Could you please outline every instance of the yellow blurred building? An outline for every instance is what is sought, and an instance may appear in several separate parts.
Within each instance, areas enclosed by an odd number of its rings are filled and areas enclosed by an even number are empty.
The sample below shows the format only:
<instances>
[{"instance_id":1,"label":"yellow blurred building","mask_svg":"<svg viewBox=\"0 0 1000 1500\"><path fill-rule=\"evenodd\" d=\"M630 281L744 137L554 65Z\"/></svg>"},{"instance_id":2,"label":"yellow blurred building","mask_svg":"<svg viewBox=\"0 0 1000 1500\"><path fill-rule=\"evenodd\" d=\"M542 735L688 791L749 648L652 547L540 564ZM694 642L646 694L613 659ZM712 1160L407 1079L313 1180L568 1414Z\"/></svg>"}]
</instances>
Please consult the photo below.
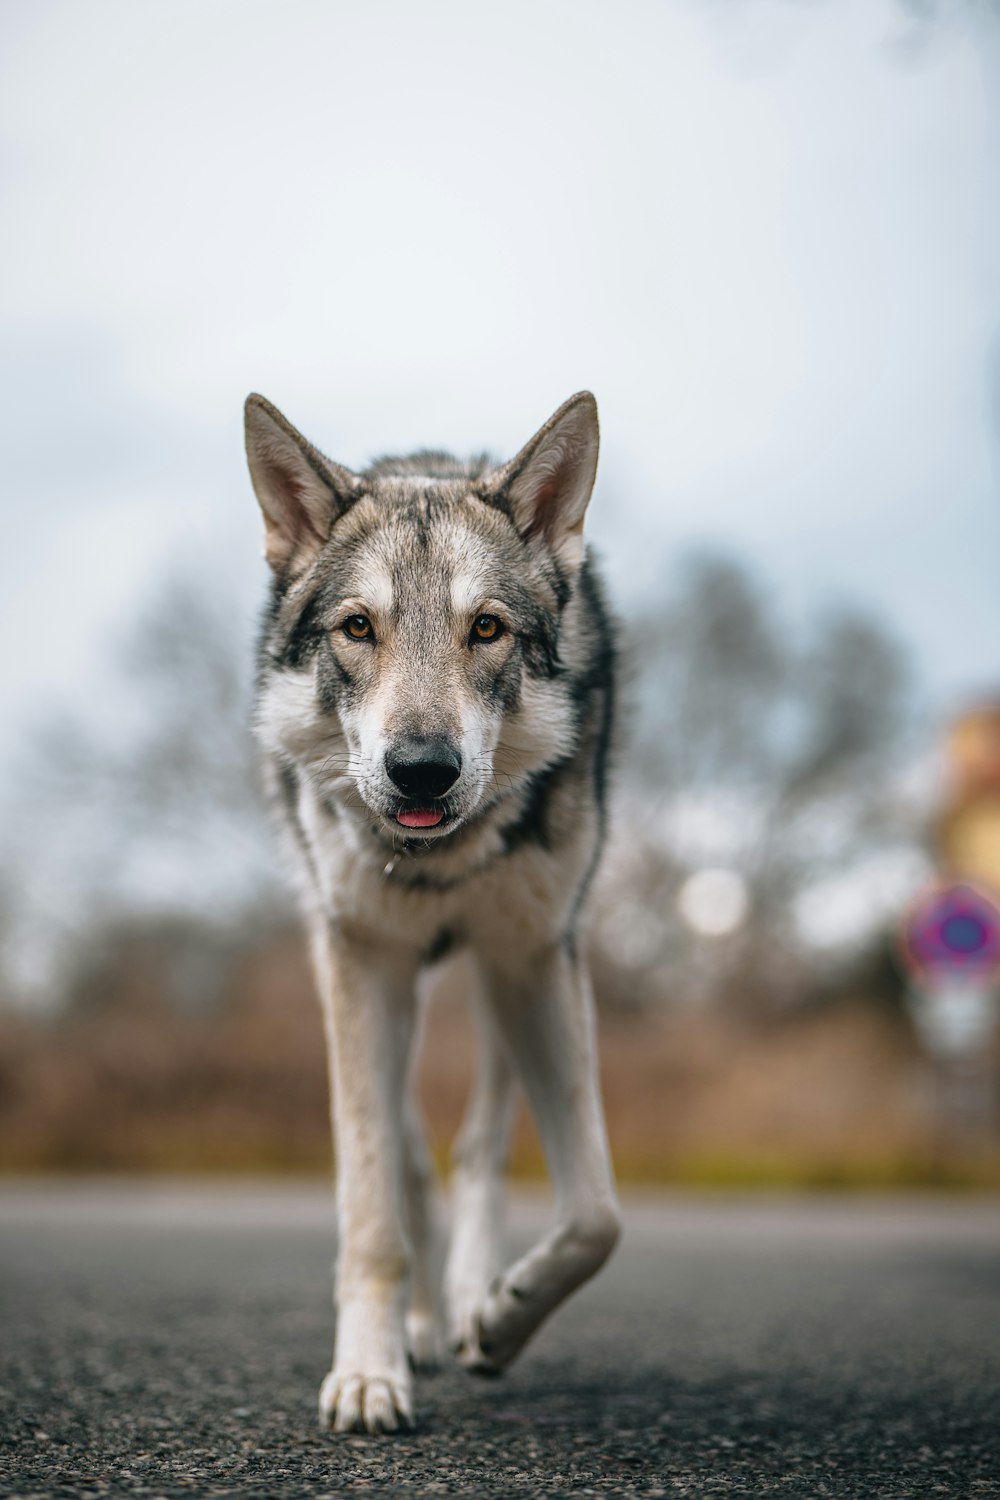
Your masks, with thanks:
<instances>
[{"instance_id":1,"label":"yellow blurred building","mask_svg":"<svg viewBox=\"0 0 1000 1500\"><path fill-rule=\"evenodd\" d=\"M949 876L974 882L1000 899L1000 703L969 710L953 723L946 739L948 786L945 804L934 829L936 850L942 868Z\"/></svg>"}]
</instances>

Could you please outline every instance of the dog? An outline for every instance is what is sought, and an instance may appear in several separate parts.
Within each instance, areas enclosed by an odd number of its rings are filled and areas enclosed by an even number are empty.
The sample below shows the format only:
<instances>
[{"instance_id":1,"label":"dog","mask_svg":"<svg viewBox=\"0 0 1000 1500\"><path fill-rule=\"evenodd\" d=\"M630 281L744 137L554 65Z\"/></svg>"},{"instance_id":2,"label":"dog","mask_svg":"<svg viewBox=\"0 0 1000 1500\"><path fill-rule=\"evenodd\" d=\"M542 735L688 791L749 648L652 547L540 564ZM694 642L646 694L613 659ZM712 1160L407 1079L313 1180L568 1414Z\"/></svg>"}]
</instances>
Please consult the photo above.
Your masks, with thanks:
<instances>
[{"instance_id":1,"label":"dog","mask_svg":"<svg viewBox=\"0 0 1000 1500\"><path fill-rule=\"evenodd\" d=\"M436 450L380 460L360 474L329 461L259 394L246 400L246 448L273 580L261 638L255 723L269 790L283 826L306 918L328 1049L337 1179L336 1335L333 1362L319 1393L320 1421L336 1432L384 1433L413 1425L412 1370L435 1364L443 1344L433 1173L408 1081L419 975L453 947L468 947L478 969L479 1069L454 1154L454 1230L442 1279L451 1349L469 1370L492 1374L505 1368L552 1310L606 1262L621 1226L597 1077L593 1004L581 943L587 899L601 850L614 719L616 646L613 626L582 534L600 443L595 399L586 391L567 401L510 462L460 461ZM505 1267L502 1249L504 1171L518 1081L526 1091L554 1184L554 1225L525 1255Z\"/></svg>"}]
</instances>

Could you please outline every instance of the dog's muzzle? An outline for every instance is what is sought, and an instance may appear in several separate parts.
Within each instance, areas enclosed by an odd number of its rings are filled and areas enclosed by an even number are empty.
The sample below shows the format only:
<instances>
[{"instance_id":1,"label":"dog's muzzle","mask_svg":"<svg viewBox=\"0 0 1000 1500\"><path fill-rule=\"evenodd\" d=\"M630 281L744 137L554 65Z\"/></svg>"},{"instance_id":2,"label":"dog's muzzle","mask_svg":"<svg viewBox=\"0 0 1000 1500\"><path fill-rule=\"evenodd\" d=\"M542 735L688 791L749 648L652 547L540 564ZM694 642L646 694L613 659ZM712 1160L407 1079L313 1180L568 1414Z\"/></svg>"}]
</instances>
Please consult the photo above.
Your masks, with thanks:
<instances>
[{"instance_id":1,"label":"dog's muzzle","mask_svg":"<svg viewBox=\"0 0 1000 1500\"><path fill-rule=\"evenodd\" d=\"M419 803L443 797L458 780L462 763L460 754L445 740L413 737L396 743L385 755L385 764L388 777L403 795Z\"/></svg>"},{"instance_id":2,"label":"dog's muzzle","mask_svg":"<svg viewBox=\"0 0 1000 1500\"><path fill-rule=\"evenodd\" d=\"M393 811L394 820L405 828L429 830L450 820L450 809L441 801L458 780L462 765L461 755L447 740L440 737L409 737L395 743L385 754L385 768L388 777L406 800Z\"/></svg>"}]
</instances>

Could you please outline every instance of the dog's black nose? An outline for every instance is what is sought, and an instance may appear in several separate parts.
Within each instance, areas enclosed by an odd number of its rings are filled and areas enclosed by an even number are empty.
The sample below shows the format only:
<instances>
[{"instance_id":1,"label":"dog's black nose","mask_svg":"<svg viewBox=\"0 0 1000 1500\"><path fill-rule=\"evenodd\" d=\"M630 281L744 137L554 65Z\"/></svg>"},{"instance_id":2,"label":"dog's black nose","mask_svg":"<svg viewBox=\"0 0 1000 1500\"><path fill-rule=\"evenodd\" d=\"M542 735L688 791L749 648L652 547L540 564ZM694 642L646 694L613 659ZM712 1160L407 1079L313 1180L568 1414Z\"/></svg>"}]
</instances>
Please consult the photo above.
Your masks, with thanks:
<instances>
[{"instance_id":1,"label":"dog's black nose","mask_svg":"<svg viewBox=\"0 0 1000 1500\"><path fill-rule=\"evenodd\" d=\"M399 742L388 751L385 758L386 770L392 781L404 795L414 798L435 798L443 796L455 783L461 771L461 756L446 740L435 738L410 738Z\"/></svg>"}]
</instances>

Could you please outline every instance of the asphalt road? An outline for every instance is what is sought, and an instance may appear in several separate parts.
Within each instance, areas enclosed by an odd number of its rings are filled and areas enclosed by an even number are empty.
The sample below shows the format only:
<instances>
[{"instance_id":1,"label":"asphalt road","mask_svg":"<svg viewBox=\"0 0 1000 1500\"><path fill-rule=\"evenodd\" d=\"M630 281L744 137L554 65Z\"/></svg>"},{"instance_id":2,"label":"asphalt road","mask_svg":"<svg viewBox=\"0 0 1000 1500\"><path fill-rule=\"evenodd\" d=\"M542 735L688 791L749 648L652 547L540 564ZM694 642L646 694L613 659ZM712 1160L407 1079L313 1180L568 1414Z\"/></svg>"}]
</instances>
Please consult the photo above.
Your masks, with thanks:
<instances>
[{"instance_id":1,"label":"asphalt road","mask_svg":"<svg viewBox=\"0 0 1000 1500\"><path fill-rule=\"evenodd\" d=\"M507 1376L487 1383L452 1369L417 1385L418 1433L396 1438L332 1437L314 1426L315 1395L330 1354L329 1270L332 1216L326 1192L309 1189L7 1185L0 1192L0 1495L288 1496L367 1492L476 1495L863 1496L1000 1496L1000 1204L980 1201L645 1199L627 1206L625 1238L611 1266L552 1321ZM539 1220L540 1204L521 1200L515 1222L519 1239Z\"/></svg>"}]
</instances>

